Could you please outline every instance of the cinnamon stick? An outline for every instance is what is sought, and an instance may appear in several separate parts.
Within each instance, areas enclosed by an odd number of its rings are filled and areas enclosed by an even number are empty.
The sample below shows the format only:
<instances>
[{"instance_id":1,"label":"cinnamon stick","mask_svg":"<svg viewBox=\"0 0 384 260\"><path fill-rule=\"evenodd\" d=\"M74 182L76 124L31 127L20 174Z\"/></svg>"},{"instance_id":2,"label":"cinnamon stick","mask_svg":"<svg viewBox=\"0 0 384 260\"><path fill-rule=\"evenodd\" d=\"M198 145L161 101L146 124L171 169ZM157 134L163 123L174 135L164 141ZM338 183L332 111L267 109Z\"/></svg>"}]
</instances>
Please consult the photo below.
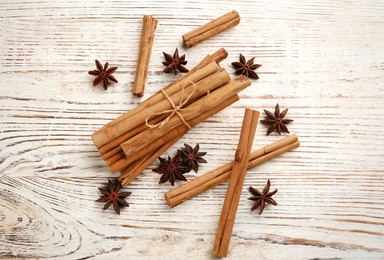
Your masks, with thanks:
<instances>
[{"instance_id":1,"label":"cinnamon stick","mask_svg":"<svg viewBox=\"0 0 384 260\"><path fill-rule=\"evenodd\" d=\"M202 193L217 186L230 178L230 174L233 166L233 162L230 162L197 178L169 191L165 193L165 198L169 206L173 207ZM251 153L248 165L248 169L251 169L282 154L291 150L299 146L297 135L293 134Z\"/></svg>"},{"instance_id":2,"label":"cinnamon stick","mask_svg":"<svg viewBox=\"0 0 384 260\"><path fill-rule=\"evenodd\" d=\"M235 158L226 195L222 209L218 227L214 244L213 254L219 256L226 256L234 223L239 200L241 193L249 159L251 149L259 117L259 112L254 110L246 109L243 121L238 147L236 151Z\"/></svg>"},{"instance_id":3,"label":"cinnamon stick","mask_svg":"<svg viewBox=\"0 0 384 260\"><path fill-rule=\"evenodd\" d=\"M139 152L137 155L135 154L134 162L127 168L121 172L119 179L122 183L123 186L125 186L138 176L143 170L165 151L181 138L189 129L187 126L183 125L177 128L176 128L169 132L160 139L153 143L146 149L141 151L144 155ZM199 116L194 118L188 122L192 127L203 121L239 100L238 95L234 95L221 103L216 107L204 113ZM125 161L126 166L131 162ZM151 151L156 151L153 153L149 152Z\"/></svg>"},{"instance_id":4,"label":"cinnamon stick","mask_svg":"<svg viewBox=\"0 0 384 260\"><path fill-rule=\"evenodd\" d=\"M144 95L145 84L147 79L147 74L151 55L154 36L155 31L157 23L157 21L153 16L144 15L143 20L143 24L139 52L136 72L133 89L132 91L133 95L140 97Z\"/></svg>"},{"instance_id":5,"label":"cinnamon stick","mask_svg":"<svg viewBox=\"0 0 384 260\"><path fill-rule=\"evenodd\" d=\"M223 85L204 97L199 99L191 104L181 111L181 109L179 112L184 120L189 120L196 116L203 113L216 106L224 100L234 95L250 85L251 84L248 78L242 75L240 75ZM161 128L150 128L129 139L120 145L127 157L129 157L136 153L168 132L183 123L182 119L178 116L174 116Z\"/></svg>"},{"instance_id":6,"label":"cinnamon stick","mask_svg":"<svg viewBox=\"0 0 384 260\"><path fill-rule=\"evenodd\" d=\"M220 48L220 49L211 55L210 56L210 60L213 61L217 61L215 62L219 63L225 59L228 55L227 51L223 48Z\"/></svg>"},{"instance_id":7,"label":"cinnamon stick","mask_svg":"<svg viewBox=\"0 0 384 260\"><path fill-rule=\"evenodd\" d=\"M212 21L195 29L190 32L185 34L182 36L184 43L187 47L191 47L196 45L201 42L214 36L240 23L240 17L237 11L232 11L227 13Z\"/></svg>"},{"instance_id":8,"label":"cinnamon stick","mask_svg":"<svg viewBox=\"0 0 384 260\"><path fill-rule=\"evenodd\" d=\"M105 125L97 131L92 135L92 139L96 146L100 147L115 139L121 135L125 133L143 123L144 120L150 113L147 112L147 108L148 109L165 98L163 93L160 91L155 94L131 110ZM200 80L217 71L221 69L214 60L206 65L190 74L182 79L171 84L164 89L168 95L172 95L181 90L183 87L191 85L191 82L197 83ZM138 116L140 113L140 120L127 120L134 116Z\"/></svg>"}]
</instances>

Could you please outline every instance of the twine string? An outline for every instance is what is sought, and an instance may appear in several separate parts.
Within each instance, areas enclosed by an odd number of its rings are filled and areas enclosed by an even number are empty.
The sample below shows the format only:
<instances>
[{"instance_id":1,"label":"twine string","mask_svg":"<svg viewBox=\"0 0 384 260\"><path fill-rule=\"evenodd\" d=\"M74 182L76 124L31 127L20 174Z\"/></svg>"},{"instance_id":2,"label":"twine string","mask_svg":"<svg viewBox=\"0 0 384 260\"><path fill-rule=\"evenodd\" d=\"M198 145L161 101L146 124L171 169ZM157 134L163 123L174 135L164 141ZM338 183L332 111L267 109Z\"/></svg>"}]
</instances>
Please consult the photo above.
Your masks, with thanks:
<instances>
[{"instance_id":1,"label":"twine string","mask_svg":"<svg viewBox=\"0 0 384 260\"><path fill-rule=\"evenodd\" d=\"M178 105L175 105L173 101L166 92L162 89L160 90L171 105L173 109L169 109L159 112L151 113L145 120L146 125L150 128L160 128L162 127L176 114L186 126L191 130L191 126L187 123L185 119L180 112L181 111L187 109L185 108L181 108L184 106L188 103L191 97L193 96L197 89L195 83L191 81L190 83L192 83L193 89L189 95L184 99L186 85L185 83L181 91L181 97L180 101ZM152 118L156 117L163 114L167 114L170 113L165 119L156 124L149 124L148 121Z\"/></svg>"}]
</instances>

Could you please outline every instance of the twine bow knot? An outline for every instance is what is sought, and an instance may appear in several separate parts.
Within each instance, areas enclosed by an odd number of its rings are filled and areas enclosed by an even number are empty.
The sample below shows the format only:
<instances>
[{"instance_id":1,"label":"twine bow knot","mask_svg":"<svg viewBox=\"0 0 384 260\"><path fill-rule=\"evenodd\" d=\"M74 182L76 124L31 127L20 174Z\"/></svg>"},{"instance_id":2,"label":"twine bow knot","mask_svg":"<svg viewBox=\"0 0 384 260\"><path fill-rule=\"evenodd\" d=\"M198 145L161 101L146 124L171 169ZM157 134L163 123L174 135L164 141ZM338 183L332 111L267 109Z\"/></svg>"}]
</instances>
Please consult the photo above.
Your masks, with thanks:
<instances>
[{"instance_id":1,"label":"twine bow knot","mask_svg":"<svg viewBox=\"0 0 384 260\"><path fill-rule=\"evenodd\" d=\"M180 112L181 111L186 109L187 108L183 108L189 101L196 91L196 86L194 82L189 82L192 83L193 89L189 95L183 100L185 92L186 84L183 87L181 91L181 97L180 101L178 105L176 105L166 92L162 89L160 90L171 105L173 109L168 109L163 111L150 114L145 120L146 125L150 128L156 128L156 127L160 128L162 127L176 114L186 126L191 130L191 126L187 123L185 119ZM164 114L168 114L166 113L170 113L165 119L160 122L156 124L149 124L148 122L151 118Z\"/></svg>"}]
</instances>

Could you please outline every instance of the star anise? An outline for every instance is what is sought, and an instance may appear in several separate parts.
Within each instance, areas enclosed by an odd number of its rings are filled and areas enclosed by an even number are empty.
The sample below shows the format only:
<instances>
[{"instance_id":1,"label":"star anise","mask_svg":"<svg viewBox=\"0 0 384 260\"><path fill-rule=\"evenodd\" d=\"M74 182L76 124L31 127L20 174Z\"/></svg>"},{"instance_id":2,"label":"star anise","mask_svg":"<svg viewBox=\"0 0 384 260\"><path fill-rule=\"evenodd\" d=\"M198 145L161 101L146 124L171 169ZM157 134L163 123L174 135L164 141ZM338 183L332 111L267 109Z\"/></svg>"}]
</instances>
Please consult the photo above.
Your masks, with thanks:
<instances>
[{"instance_id":1,"label":"star anise","mask_svg":"<svg viewBox=\"0 0 384 260\"><path fill-rule=\"evenodd\" d=\"M279 104L277 104L275 108L275 112L274 114L271 112L264 109L265 114L269 117L268 118L264 120L260 120L261 123L270 125L268 129L267 134L268 135L274 131L276 129L280 136L282 132L290 133L286 125L294 120L288 119L284 119L288 111L288 108L284 110L284 111L280 113L280 111Z\"/></svg>"},{"instance_id":2,"label":"star anise","mask_svg":"<svg viewBox=\"0 0 384 260\"><path fill-rule=\"evenodd\" d=\"M165 73L169 73L173 71L176 76L178 73L179 72L185 73L189 71L189 70L182 65L187 65L187 61L185 59L185 54L180 57L179 56L178 50L177 47L173 55L173 56L164 52L163 53L164 56L166 60L165 62L162 62L164 66L166 66L167 67L163 70Z\"/></svg>"},{"instance_id":3,"label":"star anise","mask_svg":"<svg viewBox=\"0 0 384 260\"><path fill-rule=\"evenodd\" d=\"M244 75L249 78L250 77L257 79L259 79L259 77L258 76L254 70L261 66L260 64L254 64L254 61L255 57L254 57L250 59L246 62L246 61L245 57L241 54L240 55L240 62L235 62L231 63L236 69L235 73Z\"/></svg>"},{"instance_id":4,"label":"star anise","mask_svg":"<svg viewBox=\"0 0 384 260\"><path fill-rule=\"evenodd\" d=\"M265 207L265 202L269 203L267 204L277 205L277 202L271 197L279 190L275 189L274 191L270 192L269 193L270 185L270 180L268 180L266 185L264 188L262 193L261 193L256 189L252 187L249 187L249 191L255 196L253 196L247 199L255 201L254 205L252 206L251 211L252 211L259 207L260 205L259 213L257 214L262 214Z\"/></svg>"},{"instance_id":5,"label":"star anise","mask_svg":"<svg viewBox=\"0 0 384 260\"><path fill-rule=\"evenodd\" d=\"M180 153L177 153L172 159L169 155L167 159L159 157L158 158L160 162L160 166L157 168L153 169L153 171L162 174L159 183L165 183L168 179L173 187L174 185L175 180L178 180L187 181L183 174L189 171L188 167L183 165L180 159Z\"/></svg>"},{"instance_id":6,"label":"star anise","mask_svg":"<svg viewBox=\"0 0 384 260\"><path fill-rule=\"evenodd\" d=\"M117 79L113 76L110 74L112 74L119 68L117 67L112 67L108 69L108 62L106 63L105 64L103 68L102 64L97 60L95 60L95 62L97 70L93 70L88 72L89 75L97 76L96 77L93 81L93 86L96 86L101 83L102 86L106 91L108 87L108 83L118 83Z\"/></svg>"},{"instance_id":7,"label":"star anise","mask_svg":"<svg viewBox=\"0 0 384 260\"><path fill-rule=\"evenodd\" d=\"M106 202L105 206L104 206L103 210L106 210L112 203L114 209L116 213L120 215L120 207L123 206L129 206L129 204L123 199L131 194L131 192L120 192L119 194L119 190L122 188L120 181L115 188L111 180L108 180L108 186L105 190L105 188L98 188L99 190L104 196L100 197L96 202Z\"/></svg>"},{"instance_id":8,"label":"star anise","mask_svg":"<svg viewBox=\"0 0 384 260\"><path fill-rule=\"evenodd\" d=\"M193 148L189 145L188 144L184 144L185 148L178 150L181 156L181 160L184 164L186 166L190 169L193 169L197 174L198 170L198 163L207 163L207 161L201 157L207 154L205 153L207 152L199 152L199 144L196 144L195 148Z\"/></svg>"}]
</instances>

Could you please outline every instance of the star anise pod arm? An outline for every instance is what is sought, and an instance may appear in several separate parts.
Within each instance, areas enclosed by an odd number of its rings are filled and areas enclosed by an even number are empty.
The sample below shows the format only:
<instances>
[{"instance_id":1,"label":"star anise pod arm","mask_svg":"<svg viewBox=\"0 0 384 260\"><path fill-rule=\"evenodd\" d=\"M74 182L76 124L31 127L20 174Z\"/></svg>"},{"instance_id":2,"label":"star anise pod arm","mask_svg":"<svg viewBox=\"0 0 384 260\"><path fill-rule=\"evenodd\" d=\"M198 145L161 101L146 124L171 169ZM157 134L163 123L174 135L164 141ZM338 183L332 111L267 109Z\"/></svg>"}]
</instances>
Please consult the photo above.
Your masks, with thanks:
<instances>
[{"instance_id":1,"label":"star anise pod arm","mask_svg":"<svg viewBox=\"0 0 384 260\"><path fill-rule=\"evenodd\" d=\"M277 193L277 189L273 190L275 191L269 192L270 186L270 180L268 180L266 185L263 190L262 193L260 192L256 189L252 187L248 187L250 192L253 196L247 199L255 201L253 206L251 207L251 211L255 210L256 208L260 207L259 212L258 214L261 215L262 214L265 207L265 203L271 204L275 206L277 205L277 203L272 197L273 195Z\"/></svg>"},{"instance_id":2,"label":"star anise pod arm","mask_svg":"<svg viewBox=\"0 0 384 260\"><path fill-rule=\"evenodd\" d=\"M131 192L120 192L118 191L122 188L120 181L115 188L111 180L108 180L108 184L107 188L98 188L99 190L104 196L100 197L96 202L106 202L102 210L106 210L112 203L114 209L116 213L120 215L120 207L123 206L127 206L128 208L129 204L123 199L131 194Z\"/></svg>"}]
</instances>

